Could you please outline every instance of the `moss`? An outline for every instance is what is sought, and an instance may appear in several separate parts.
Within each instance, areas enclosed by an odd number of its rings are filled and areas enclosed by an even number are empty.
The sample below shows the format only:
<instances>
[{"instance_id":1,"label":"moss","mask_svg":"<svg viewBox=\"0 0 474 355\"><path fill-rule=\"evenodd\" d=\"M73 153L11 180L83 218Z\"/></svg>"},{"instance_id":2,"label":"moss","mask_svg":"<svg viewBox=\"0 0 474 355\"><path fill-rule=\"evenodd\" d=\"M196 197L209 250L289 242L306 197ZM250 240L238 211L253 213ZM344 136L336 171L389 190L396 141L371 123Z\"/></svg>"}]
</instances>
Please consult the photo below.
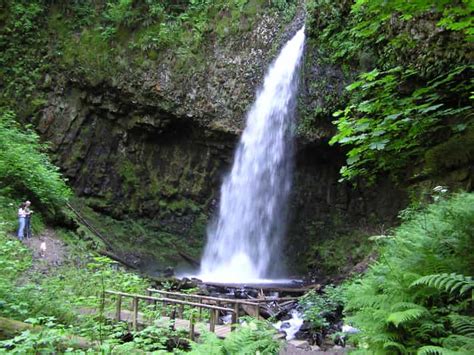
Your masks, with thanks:
<instances>
[{"instance_id":1,"label":"moss","mask_svg":"<svg viewBox=\"0 0 474 355\"><path fill-rule=\"evenodd\" d=\"M374 246L368 239L367 235L359 231L353 231L352 233L344 234L323 240L311 245L306 255L307 265L308 268L317 270L321 275L336 276L349 272L350 268L365 259L373 250Z\"/></svg>"},{"instance_id":2,"label":"moss","mask_svg":"<svg viewBox=\"0 0 474 355\"><path fill-rule=\"evenodd\" d=\"M136 167L131 161L124 158L120 163L118 166L118 171L120 175L121 175L123 179L125 184L127 185L129 189L135 190L139 190L140 182L139 178L136 174Z\"/></svg>"},{"instance_id":3,"label":"moss","mask_svg":"<svg viewBox=\"0 0 474 355\"><path fill-rule=\"evenodd\" d=\"M200 213L195 220L190 230L190 235L197 237L203 237L205 236L208 222L208 218L204 213Z\"/></svg>"},{"instance_id":4,"label":"moss","mask_svg":"<svg viewBox=\"0 0 474 355\"><path fill-rule=\"evenodd\" d=\"M118 70L116 61L115 61L117 52L115 48L110 46L110 44L102 38L100 30L96 28L91 29L84 29L79 38L74 37L72 33L63 41L63 55L62 62L68 66L83 72L93 85L96 85L100 82L114 76Z\"/></svg>"},{"instance_id":5,"label":"moss","mask_svg":"<svg viewBox=\"0 0 474 355\"><path fill-rule=\"evenodd\" d=\"M140 267L147 271L155 271L158 269L176 265L183 260L178 252L182 252L197 257L202 250L203 236L192 233L184 233L180 235L163 229L157 218L149 219L127 217L119 220L101 212L101 213L96 212L93 208L104 207L104 202L99 199L89 199L75 198L72 203L75 208L80 211L81 215L101 233L113 247L113 251L120 255L128 257L133 255L132 260L136 261L138 257L140 261ZM199 223L203 223L204 219L199 219ZM87 235L90 232L84 231ZM100 212L104 210L99 208Z\"/></svg>"},{"instance_id":6,"label":"moss","mask_svg":"<svg viewBox=\"0 0 474 355\"><path fill-rule=\"evenodd\" d=\"M447 141L432 148L426 152L424 157L425 163L425 172L436 175L442 174L444 172L468 165L474 161L474 128L469 128L465 134L453 136Z\"/></svg>"}]
</instances>

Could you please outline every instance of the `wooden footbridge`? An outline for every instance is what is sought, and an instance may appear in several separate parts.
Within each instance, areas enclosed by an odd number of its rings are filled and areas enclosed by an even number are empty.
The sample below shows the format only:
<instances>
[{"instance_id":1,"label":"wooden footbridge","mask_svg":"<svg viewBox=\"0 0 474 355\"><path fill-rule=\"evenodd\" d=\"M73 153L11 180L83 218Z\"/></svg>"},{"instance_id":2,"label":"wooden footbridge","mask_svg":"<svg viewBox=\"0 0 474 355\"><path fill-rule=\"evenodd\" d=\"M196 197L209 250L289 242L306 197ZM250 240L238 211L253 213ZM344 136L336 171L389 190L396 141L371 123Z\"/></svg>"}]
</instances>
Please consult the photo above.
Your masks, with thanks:
<instances>
[{"instance_id":1,"label":"wooden footbridge","mask_svg":"<svg viewBox=\"0 0 474 355\"><path fill-rule=\"evenodd\" d=\"M118 321L125 321L131 323L133 330L137 330L140 326L144 326L169 321L174 329L186 329L189 333L190 338L194 339L198 329L202 327L214 333L220 338L224 338L235 329L234 325L239 323L239 317L245 313L260 319L260 306L271 303L277 304L296 300L296 298L288 297L284 298L244 299L232 299L164 291L151 288L147 290L148 295L141 295L108 290L103 295L104 304L110 301L115 302L115 312L106 313L106 317ZM230 322L226 324L220 324L220 315L230 315ZM147 316L147 312L140 312L140 307L145 305L153 316ZM127 299L131 301L131 309L125 309L123 305Z\"/></svg>"}]
</instances>

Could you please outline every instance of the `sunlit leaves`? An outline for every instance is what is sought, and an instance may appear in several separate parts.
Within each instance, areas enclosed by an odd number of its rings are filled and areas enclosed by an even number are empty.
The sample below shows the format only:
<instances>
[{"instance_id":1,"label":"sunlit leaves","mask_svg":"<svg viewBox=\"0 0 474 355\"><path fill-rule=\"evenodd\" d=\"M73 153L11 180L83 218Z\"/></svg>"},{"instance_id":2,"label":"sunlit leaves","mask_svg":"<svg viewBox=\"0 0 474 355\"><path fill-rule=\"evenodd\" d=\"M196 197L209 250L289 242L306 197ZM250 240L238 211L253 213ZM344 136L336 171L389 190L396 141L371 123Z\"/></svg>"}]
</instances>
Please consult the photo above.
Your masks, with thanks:
<instances>
[{"instance_id":1,"label":"sunlit leaves","mask_svg":"<svg viewBox=\"0 0 474 355\"><path fill-rule=\"evenodd\" d=\"M345 89L351 91L351 100L345 109L334 112L333 116L338 119L333 122L337 125L338 131L331 141L331 145L337 143L350 146L347 156L347 166L340 170L344 179L352 179L363 174L371 180L382 171L395 172L410 163L420 154L421 148L433 144L432 135L440 129L449 129L456 134L468 128L471 108L468 104L467 98L474 85L468 79L468 73L472 70L472 66L461 66L444 75L439 76L422 87L400 90L401 85L408 86L407 81L412 79L416 72L397 67L387 71L374 70L360 75L359 79ZM454 123L451 128L445 124L449 118ZM452 100L456 100L457 107L452 106Z\"/></svg>"},{"instance_id":2,"label":"sunlit leaves","mask_svg":"<svg viewBox=\"0 0 474 355\"><path fill-rule=\"evenodd\" d=\"M46 146L40 143L38 135L30 129L22 129L19 124L15 121L15 114L11 111L5 110L0 113L0 182L4 185L13 187L17 194L30 195L40 201L48 208L53 209L65 202L70 194L70 191L60 173L57 167L52 164L44 151Z\"/></svg>"}]
</instances>

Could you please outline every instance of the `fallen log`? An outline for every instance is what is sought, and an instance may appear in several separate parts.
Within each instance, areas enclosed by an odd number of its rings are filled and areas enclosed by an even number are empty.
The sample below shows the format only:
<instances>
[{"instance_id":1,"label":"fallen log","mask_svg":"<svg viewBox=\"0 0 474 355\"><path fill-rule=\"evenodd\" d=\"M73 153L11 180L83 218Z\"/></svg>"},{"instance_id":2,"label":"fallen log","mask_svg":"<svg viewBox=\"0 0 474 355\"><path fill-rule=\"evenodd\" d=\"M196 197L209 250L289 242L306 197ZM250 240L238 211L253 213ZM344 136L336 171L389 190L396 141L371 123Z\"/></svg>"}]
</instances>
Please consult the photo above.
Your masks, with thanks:
<instances>
[{"instance_id":1,"label":"fallen log","mask_svg":"<svg viewBox=\"0 0 474 355\"><path fill-rule=\"evenodd\" d=\"M9 339L26 330L37 333L38 333L45 329L41 326L37 326L8 318L0 317L0 339ZM70 347L81 349L90 349L96 347L98 344L90 341L85 338L73 335L64 335L61 340L64 349Z\"/></svg>"},{"instance_id":2,"label":"fallen log","mask_svg":"<svg viewBox=\"0 0 474 355\"><path fill-rule=\"evenodd\" d=\"M13 337L17 334L25 330L37 331L41 331L41 327L36 326L26 323L14 320L8 318L0 317L0 338L7 339Z\"/></svg>"},{"instance_id":3,"label":"fallen log","mask_svg":"<svg viewBox=\"0 0 474 355\"><path fill-rule=\"evenodd\" d=\"M308 291L313 290L317 291L322 288L320 284L314 284L306 286L300 286L292 287L288 285L286 286L283 285L281 286L273 284L266 285L256 284L247 284L227 283L209 282L205 282L206 285L214 287L226 289L239 288L239 289L243 287L247 289L256 289L258 293L265 292L277 292L281 294L291 294L295 296L298 296L308 292Z\"/></svg>"},{"instance_id":4,"label":"fallen log","mask_svg":"<svg viewBox=\"0 0 474 355\"><path fill-rule=\"evenodd\" d=\"M200 261L197 260L187 254L183 252L178 250L178 254L185 260L191 264L193 266L197 268L200 268Z\"/></svg>"},{"instance_id":5,"label":"fallen log","mask_svg":"<svg viewBox=\"0 0 474 355\"><path fill-rule=\"evenodd\" d=\"M98 253L104 256L106 256L113 260L118 262L132 269L138 270L138 267L130 263L124 259L113 253L109 251L105 250L99 250Z\"/></svg>"}]
</instances>

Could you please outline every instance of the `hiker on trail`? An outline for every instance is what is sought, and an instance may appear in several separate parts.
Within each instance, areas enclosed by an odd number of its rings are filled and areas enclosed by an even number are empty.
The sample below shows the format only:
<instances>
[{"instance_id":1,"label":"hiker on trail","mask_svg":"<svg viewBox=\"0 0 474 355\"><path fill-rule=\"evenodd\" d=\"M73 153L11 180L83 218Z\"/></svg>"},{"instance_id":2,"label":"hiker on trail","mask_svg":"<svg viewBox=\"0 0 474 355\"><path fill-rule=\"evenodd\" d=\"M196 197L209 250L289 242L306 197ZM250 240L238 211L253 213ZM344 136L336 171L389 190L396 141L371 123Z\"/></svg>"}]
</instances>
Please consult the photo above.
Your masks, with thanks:
<instances>
[{"instance_id":1,"label":"hiker on trail","mask_svg":"<svg viewBox=\"0 0 474 355\"><path fill-rule=\"evenodd\" d=\"M27 214L26 207L26 203L22 203L19 207L18 214L19 226L18 230L17 235L20 240L23 240L24 236L24 231L26 223L26 218Z\"/></svg>"},{"instance_id":2,"label":"hiker on trail","mask_svg":"<svg viewBox=\"0 0 474 355\"><path fill-rule=\"evenodd\" d=\"M31 214L34 212L29 208L31 204L31 202L30 201L26 201L25 204L26 217L25 218L25 230L24 228L26 238L31 238Z\"/></svg>"}]
</instances>

